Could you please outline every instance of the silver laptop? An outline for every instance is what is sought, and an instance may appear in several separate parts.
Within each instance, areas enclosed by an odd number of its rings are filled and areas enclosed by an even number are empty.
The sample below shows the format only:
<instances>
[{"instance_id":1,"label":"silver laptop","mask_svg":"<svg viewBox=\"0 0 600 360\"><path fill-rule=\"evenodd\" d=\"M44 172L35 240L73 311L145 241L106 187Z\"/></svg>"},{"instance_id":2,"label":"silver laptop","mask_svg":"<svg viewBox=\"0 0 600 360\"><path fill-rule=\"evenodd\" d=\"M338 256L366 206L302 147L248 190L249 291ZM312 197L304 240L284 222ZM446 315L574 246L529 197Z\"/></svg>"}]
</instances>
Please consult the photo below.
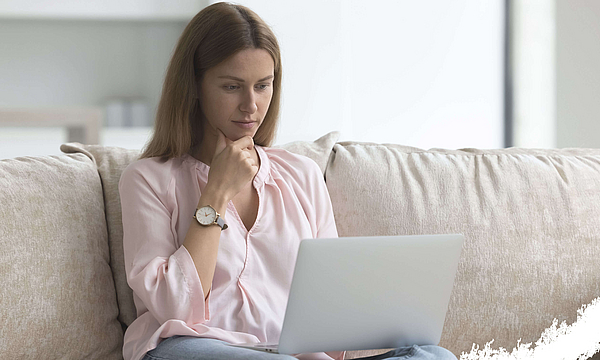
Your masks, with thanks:
<instances>
[{"instance_id":1,"label":"silver laptop","mask_svg":"<svg viewBox=\"0 0 600 360\"><path fill-rule=\"evenodd\" d=\"M304 239L300 244L279 343L239 344L233 346L284 354L393 348L414 345L435 345L439 343L464 239L463 234L442 235L351 237L328 239Z\"/></svg>"}]
</instances>

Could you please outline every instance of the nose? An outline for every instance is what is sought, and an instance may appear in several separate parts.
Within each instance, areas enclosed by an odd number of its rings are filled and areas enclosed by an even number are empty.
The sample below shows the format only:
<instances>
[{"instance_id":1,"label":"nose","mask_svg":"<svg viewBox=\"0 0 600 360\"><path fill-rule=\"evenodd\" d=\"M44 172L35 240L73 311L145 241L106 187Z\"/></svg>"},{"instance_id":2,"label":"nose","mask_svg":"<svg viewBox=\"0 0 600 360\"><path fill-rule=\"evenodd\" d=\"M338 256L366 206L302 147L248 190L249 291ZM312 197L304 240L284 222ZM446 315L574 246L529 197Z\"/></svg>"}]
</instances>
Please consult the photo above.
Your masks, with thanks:
<instances>
[{"instance_id":1,"label":"nose","mask_svg":"<svg viewBox=\"0 0 600 360\"><path fill-rule=\"evenodd\" d=\"M244 93L240 106L240 111L245 112L251 114L255 113L257 110L256 95L253 88L248 91Z\"/></svg>"}]
</instances>

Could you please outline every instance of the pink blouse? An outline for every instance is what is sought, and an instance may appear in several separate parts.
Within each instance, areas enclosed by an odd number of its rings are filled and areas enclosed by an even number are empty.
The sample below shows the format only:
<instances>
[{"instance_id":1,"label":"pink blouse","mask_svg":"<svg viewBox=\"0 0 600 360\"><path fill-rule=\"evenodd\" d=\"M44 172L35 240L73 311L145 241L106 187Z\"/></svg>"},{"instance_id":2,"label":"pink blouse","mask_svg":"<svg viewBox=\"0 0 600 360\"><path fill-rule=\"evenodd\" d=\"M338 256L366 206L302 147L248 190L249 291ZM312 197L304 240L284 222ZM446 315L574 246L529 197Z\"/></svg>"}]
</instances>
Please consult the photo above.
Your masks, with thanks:
<instances>
[{"instance_id":1,"label":"pink blouse","mask_svg":"<svg viewBox=\"0 0 600 360\"><path fill-rule=\"evenodd\" d=\"M202 285L192 258L186 248L182 246L202 191L207 183L209 167L188 154L163 162L156 158L147 158L133 162L123 172L119 183L122 211L124 256L128 283L132 290L138 318L127 328L124 338L123 356L125 360L140 360L148 350L155 349L162 339L177 335L214 338L231 343L257 342L278 342L281 330L299 244L302 239L338 237L331 203L321 170L312 159L280 149L256 146L261 166L252 182L258 194L259 204L257 218L250 231L246 229L232 202L228 203L224 218L229 228L221 232L216 266L211 290L205 302ZM343 359L345 352L295 354L298 359Z\"/></svg>"}]
</instances>

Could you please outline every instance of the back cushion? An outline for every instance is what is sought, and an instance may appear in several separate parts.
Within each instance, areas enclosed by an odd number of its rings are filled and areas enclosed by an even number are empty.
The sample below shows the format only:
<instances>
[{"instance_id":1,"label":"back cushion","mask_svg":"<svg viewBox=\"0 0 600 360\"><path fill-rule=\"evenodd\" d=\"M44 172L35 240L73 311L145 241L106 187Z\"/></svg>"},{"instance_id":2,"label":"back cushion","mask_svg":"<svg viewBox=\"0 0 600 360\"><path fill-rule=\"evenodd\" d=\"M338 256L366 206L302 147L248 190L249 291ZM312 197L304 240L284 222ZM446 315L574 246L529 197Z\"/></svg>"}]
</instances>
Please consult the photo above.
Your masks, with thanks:
<instances>
[{"instance_id":1,"label":"back cushion","mask_svg":"<svg viewBox=\"0 0 600 360\"><path fill-rule=\"evenodd\" d=\"M128 165L139 157L141 151L135 150L130 150L117 147L106 147L98 145L84 145L77 143L70 143L61 145L61 150L66 153L82 153L88 156L95 164L102 183L108 233L108 241L111 260L110 264L115 284L119 309L118 317L124 331L136 319L136 311L133 299L133 291L128 287L125 271L123 246L122 242L123 234L120 199L118 191L118 183L122 172Z\"/></svg>"},{"instance_id":2,"label":"back cushion","mask_svg":"<svg viewBox=\"0 0 600 360\"><path fill-rule=\"evenodd\" d=\"M463 233L465 241L440 345L459 355L462 351L469 352L473 343L482 345L495 338L494 347L514 348L520 338L522 343L535 342L554 319L571 323L577 319L577 310L600 295L600 160L600 150L579 149L561 150L526 150L522 149L482 150L467 149L462 151L434 150L427 151L401 146L346 142L336 144L326 172L327 183L340 236Z\"/></svg>"},{"instance_id":3,"label":"back cushion","mask_svg":"<svg viewBox=\"0 0 600 360\"><path fill-rule=\"evenodd\" d=\"M114 284L109 264L109 254L101 183L94 163L84 154L41 157L27 157L0 161L0 276L2 283L0 290L0 359L121 359L122 330L117 319L118 311Z\"/></svg>"}]
</instances>

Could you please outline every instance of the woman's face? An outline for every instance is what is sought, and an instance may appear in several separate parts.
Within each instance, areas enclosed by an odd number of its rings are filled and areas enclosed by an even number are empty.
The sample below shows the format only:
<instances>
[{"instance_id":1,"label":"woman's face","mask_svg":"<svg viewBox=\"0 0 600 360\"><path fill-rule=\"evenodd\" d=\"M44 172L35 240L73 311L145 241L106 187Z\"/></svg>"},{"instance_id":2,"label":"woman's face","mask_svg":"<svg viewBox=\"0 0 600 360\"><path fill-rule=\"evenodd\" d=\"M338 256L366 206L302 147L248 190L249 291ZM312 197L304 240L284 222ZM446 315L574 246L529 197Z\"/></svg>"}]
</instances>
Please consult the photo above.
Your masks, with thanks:
<instances>
[{"instance_id":1,"label":"woman's face","mask_svg":"<svg viewBox=\"0 0 600 360\"><path fill-rule=\"evenodd\" d=\"M228 59L216 66L207 70L201 82L197 84L200 97L201 108L207 121L203 125L205 135L216 137L216 129L221 130L227 138L234 141L244 136L254 136L262 122L268 110L273 93L274 63L269 53L262 49L247 49L238 52Z\"/></svg>"}]
</instances>

